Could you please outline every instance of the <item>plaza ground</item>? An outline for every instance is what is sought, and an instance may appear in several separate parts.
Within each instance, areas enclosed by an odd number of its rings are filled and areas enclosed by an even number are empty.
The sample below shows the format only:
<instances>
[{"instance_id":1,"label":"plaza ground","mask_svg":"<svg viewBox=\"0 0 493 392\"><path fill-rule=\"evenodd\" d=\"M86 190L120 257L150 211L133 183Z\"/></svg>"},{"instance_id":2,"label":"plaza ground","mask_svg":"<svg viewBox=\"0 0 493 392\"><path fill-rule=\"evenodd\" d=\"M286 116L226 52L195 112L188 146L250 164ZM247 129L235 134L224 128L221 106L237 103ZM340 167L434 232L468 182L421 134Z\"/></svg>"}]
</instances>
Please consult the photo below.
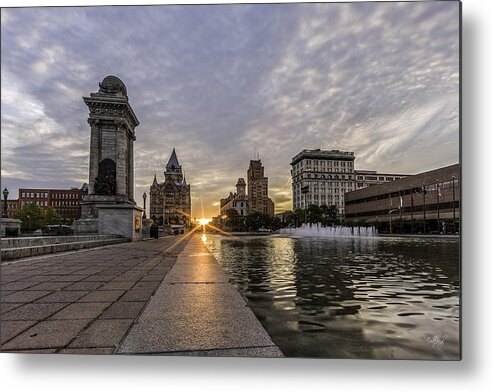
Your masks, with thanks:
<instances>
[{"instance_id":1,"label":"plaza ground","mask_svg":"<svg viewBox=\"0 0 493 392\"><path fill-rule=\"evenodd\" d=\"M278 357L282 355L239 293L234 288L197 234L189 236L172 236L159 239L115 245L84 251L35 258L2 264L1 269L1 352L71 353L88 354L139 354Z\"/></svg>"}]
</instances>

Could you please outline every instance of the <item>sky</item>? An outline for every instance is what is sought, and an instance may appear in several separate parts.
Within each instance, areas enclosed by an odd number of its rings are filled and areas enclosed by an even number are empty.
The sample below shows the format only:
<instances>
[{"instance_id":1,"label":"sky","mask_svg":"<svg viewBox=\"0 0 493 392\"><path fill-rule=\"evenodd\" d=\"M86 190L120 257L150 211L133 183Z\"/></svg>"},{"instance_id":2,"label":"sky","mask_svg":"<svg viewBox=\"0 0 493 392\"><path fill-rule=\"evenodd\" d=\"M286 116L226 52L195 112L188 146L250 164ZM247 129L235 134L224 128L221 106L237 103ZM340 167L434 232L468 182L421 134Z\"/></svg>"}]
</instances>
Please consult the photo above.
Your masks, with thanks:
<instances>
[{"instance_id":1,"label":"sky","mask_svg":"<svg viewBox=\"0 0 493 392\"><path fill-rule=\"evenodd\" d=\"M414 174L459 162L459 3L443 2L281 4L25 8L1 9L1 186L8 188L13 199L20 187L69 188L88 182L89 140L88 109L81 98L98 90L98 84L106 75L117 75L126 85L130 103L139 120L134 147L136 203L143 205L141 194L148 192L155 173L161 182L165 166L174 146L192 192L192 216L216 216L219 212L219 199L227 196L240 176L246 179L249 162L257 151L269 180L269 196L276 202L276 212L291 209L290 161L302 149L337 149L356 152L355 168L392 173Z\"/></svg>"}]
</instances>

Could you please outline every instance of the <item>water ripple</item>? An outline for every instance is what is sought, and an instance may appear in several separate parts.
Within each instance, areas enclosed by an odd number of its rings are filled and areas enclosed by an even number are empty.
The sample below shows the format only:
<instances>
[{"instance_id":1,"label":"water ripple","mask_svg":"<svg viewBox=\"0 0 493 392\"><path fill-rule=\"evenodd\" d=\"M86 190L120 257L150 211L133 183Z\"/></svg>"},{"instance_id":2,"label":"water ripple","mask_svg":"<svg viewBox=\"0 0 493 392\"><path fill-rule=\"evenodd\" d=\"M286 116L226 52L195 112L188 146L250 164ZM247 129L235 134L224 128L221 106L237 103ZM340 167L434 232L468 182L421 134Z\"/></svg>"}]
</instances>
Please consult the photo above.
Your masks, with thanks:
<instances>
[{"instance_id":1,"label":"water ripple","mask_svg":"<svg viewBox=\"0 0 493 392\"><path fill-rule=\"evenodd\" d=\"M349 358L457 359L459 354L459 241L424 239L295 238L269 237L249 237L242 241L217 235L207 235L207 245L240 292L244 295L252 309L278 346L287 356ZM443 345L430 344L445 337Z\"/></svg>"}]
</instances>

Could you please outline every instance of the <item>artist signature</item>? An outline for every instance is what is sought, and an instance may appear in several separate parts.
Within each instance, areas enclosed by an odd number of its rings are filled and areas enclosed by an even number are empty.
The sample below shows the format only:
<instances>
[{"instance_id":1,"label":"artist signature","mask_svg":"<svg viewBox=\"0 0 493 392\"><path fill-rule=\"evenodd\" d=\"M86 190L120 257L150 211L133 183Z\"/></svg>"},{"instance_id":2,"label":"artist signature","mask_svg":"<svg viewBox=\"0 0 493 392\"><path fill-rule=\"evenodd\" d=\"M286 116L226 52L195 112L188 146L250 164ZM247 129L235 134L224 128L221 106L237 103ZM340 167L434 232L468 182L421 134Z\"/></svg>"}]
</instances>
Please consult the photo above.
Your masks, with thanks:
<instances>
[{"instance_id":1,"label":"artist signature","mask_svg":"<svg viewBox=\"0 0 493 392\"><path fill-rule=\"evenodd\" d=\"M426 342L430 345L436 350L441 350L443 345L447 338L447 335L440 336L434 335L436 336L431 336L427 337Z\"/></svg>"}]
</instances>

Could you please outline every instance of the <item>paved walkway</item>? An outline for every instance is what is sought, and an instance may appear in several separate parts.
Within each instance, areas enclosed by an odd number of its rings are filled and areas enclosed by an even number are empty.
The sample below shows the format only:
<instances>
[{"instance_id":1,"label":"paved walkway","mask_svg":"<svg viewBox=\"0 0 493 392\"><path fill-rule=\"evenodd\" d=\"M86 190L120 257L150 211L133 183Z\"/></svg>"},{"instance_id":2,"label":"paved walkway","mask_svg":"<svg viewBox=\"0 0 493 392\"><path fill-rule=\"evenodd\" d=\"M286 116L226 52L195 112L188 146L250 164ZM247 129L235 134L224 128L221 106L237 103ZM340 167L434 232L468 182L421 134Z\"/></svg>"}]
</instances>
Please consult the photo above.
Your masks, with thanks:
<instances>
[{"instance_id":1,"label":"paved walkway","mask_svg":"<svg viewBox=\"0 0 493 392\"><path fill-rule=\"evenodd\" d=\"M2 351L15 352L47 352L105 354L109 353L220 356L253 356L278 357L282 355L240 295L234 288L197 234L182 241L183 236L165 238L136 243L129 243L69 254L37 258L2 265L1 328Z\"/></svg>"},{"instance_id":2,"label":"paved walkway","mask_svg":"<svg viewBox=\"0 0 493 392\"><path fill-rule=\"evenodd\" d=\"M116 245L84 251L36 258L1 264L1 351L85 353L110 353L114 352L165 276L174 264L179 253L186 246L187 239L176 244L183 236L173 236L154 240Z\"/></svg>"},{"instance_id":3,"label":"paved walkway","mask_svg":"<svg viewBox=\"0 0 493 392\"><path fill-rule=\"evenodd\" d=\"M178 259L137 321L134 325L118 350L119 353L172 354L179 355L278 357L284 356L271 339L237 290L230 284L228 278L201 240L200 236L194 235Z\"/></svg>"}]
</instances>

